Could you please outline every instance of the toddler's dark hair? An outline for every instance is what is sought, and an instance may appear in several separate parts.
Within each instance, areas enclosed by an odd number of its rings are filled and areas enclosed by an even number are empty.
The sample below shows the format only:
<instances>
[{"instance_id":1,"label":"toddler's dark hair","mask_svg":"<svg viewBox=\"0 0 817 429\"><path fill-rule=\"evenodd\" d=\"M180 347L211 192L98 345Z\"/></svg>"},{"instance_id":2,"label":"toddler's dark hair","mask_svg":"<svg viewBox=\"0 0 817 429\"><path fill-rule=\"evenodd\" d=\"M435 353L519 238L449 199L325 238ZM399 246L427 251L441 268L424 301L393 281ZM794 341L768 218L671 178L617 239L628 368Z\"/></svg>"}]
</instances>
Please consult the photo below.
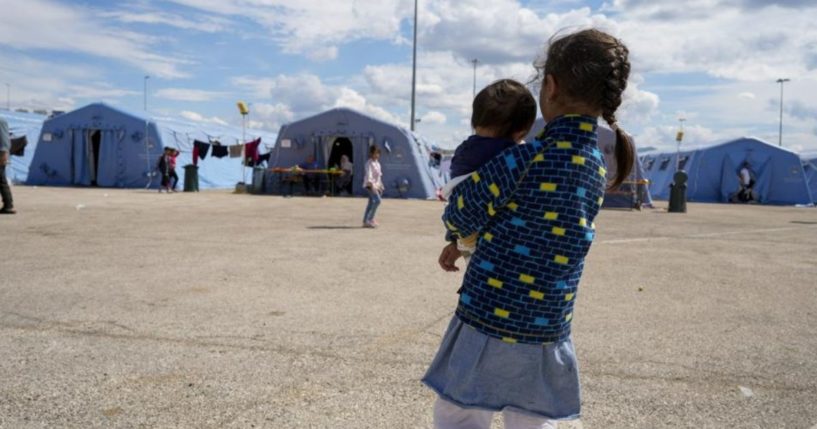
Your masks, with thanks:
<instances>
[{"instance_id":1,"label":"toddler's dark hair","mask_svg":"<svg viewBox=\"0 0 817 429\"><path fill-rule=\"evenodd\" d=\"M588 29L561 37L551 42L544 62L538 59L535 66L541 79L551 74L567 100L583 103L602 112L602 117L612 128L616 135L615 155L616 161L616 176L609 188L614 188L622 184L630 174L634 163L635 152L631 139L617 123L616 112L622 101L622 95L626 87L630 71L629 50L621 41L606 33L595 29Z\"/></svg>"},{"instance_id":2,"label":"toddler's dark hair","mask_svg":"<svg viewBox=\"0 0 817 429\"><path fill-rule=\"evenodd\" d=\"M490 84L479 92L473 100L471 122L472 128L483 127L495 130L498 137L507 138L520 131L527 131L532 127L536 117L537 103L528 89L522 84L516 81L508 79L503 79Z\"/></svg>"}]
</instances>

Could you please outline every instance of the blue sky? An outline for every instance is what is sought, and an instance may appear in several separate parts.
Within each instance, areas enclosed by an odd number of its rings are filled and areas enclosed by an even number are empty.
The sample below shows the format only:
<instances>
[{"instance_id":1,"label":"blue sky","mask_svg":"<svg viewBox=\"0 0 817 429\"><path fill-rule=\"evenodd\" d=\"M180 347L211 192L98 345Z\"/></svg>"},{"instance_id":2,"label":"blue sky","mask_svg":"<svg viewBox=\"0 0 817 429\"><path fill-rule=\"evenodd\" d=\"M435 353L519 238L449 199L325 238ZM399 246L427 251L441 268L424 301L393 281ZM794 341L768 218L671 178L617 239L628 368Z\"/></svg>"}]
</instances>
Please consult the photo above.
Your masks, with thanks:
<instances>
[{"instance_id":1,"label":"blue sky","mask_svg":"<svg viewBox=\"0 0 817 429\"><path fill-rule=\"evenodd\" d=\"M12 107L67 110L100 100L135 111L143 110L143 77L148 74L148 110L155 115L181 116L195 121L240 124L236 100L251 102L251 126L277 131L281 124L337 106L348 106L398 124L409 125L413 0L153 0L115 1L7 0L0 20L0 83L9 83ZM780 88L775 79L789 77L784 96L784 145L796 150L817 148L817 34L809 17L817 16L817 3L806 0L767 1L755 0L624 0L596 1L568 0L419 0L417 131L444 146L453 147L468 134L473 71L470 59L478 58L477 86L505 77L527 80L532 74L530 63L542 51L548 38L559 30L596 26L619 36L630 46L633 72L619 120L635 136L640 146L673 147L680 116L685 117L686 145L703 144L750 134L777 143ZM0 105L5 105L7 95L1 91Z\"/></svg>"}]
</instances>

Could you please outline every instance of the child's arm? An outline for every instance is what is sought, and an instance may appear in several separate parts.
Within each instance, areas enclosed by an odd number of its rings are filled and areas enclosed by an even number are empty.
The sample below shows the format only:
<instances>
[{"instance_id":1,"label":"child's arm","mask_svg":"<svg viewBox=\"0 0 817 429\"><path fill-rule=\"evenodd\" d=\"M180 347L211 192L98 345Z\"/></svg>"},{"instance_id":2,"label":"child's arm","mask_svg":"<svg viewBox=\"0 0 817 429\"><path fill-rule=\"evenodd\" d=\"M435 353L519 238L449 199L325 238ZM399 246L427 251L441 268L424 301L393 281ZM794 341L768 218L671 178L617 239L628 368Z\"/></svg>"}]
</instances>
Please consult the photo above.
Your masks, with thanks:
<instances>
[{"instance_id":1,"label":"child's arm","mask_svg":"<svg viewBox=\"0 0 817 429\"><path fill-rule=\"evenodd\" d=\"M542 147L542 143L537 141L530 144L516 146L507 150L500 155L492 159L471 175L469 179L462 182L453 189L442 218L445 225L458 238L467 237L478 232L488 223L492 216L509 202L511 196L518 186L518 182L530 163Z\"/></svg>"}]
</instances>

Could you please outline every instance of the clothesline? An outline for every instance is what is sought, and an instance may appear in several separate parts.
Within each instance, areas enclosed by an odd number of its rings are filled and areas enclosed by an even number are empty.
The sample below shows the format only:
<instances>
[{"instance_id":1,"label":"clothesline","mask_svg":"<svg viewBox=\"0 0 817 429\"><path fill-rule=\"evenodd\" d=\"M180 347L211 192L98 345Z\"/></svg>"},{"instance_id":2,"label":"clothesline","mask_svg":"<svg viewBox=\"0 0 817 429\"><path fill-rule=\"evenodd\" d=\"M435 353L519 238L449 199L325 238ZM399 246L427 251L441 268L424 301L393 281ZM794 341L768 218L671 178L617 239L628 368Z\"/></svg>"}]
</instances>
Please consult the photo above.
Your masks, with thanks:
<instances>
[{"instance_id":1,"label":"clothesline","mask_svg":"<svg viewBox=\"0 0 817 429\"><path fill-rule=\"evenodd\" d=\"M260 137L249 142L232 145L223 145L217 140L212 140L209 142L205 142L198 140L194 140L193 147L193 165L197 165L199 159L204 160L207 156L209 152L214 158L223 158L227 156L231 158L241 158L243 153L245 166L254 166L263 161L269 161L270 153L262 154L259 153L259 147L261 143Z\"/></svg>"}]
</instances>

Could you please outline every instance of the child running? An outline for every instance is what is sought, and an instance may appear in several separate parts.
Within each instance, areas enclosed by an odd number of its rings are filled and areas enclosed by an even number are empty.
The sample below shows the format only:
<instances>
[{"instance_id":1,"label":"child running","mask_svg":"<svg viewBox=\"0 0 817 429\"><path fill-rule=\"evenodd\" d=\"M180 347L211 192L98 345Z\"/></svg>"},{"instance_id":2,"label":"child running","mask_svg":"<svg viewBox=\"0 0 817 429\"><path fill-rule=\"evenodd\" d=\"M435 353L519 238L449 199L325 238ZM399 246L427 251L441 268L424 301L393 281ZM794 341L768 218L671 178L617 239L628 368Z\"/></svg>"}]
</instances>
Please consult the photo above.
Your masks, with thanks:
<instances>
[{"instance_id":1,"label":"child running","mask_svg":"<svg viewBox=\"0 0 817 429\"><path fill-rule=\"evenodd\" d=\"M547 126L538 139L529 144L512 146L486 163L453 190L442 220L457 238L479 233L479 243L466 269L457 310L423 381L439 395L434 407L434 427L440 429L468 428L489 429L494 412L502 411L506 428L554 428L557 420L578 418L580 411L580 394L577 364L571 334L573 309L585 259L595 235L594 219L600 208L607 183L604 161L597 145L597 122L600 115L616 133L617 173L610 187L617 187L629 175L635 155L631 141L617 124L616 115L630 71L627 48L620 40L593 28L561 37L550 44L543 64L536 64L541 85L539 105ZM455 268L441 256L440 265L447 270Z\"/></svg>"},{"instance_id":2,"label":"child running","mask_svg":"<svg viewBox=\"0 0 817 429\"><path fill-rule=\"evenodd\" d=\"M447 199L458 184L469 178L471 173L504 150L519 143L533 125L536 115L536 101L526 87L515 80L505 79L493 83L481 90L474 99L472 109L471 125L475 133L458 146L452 159L450 168L452 178L443 189L443 196ZM459 258L459 251L466 257L473 253L476 246L477 236L475 233L467 237L462 237L456 240L456 250L452 244L448 257ZM454 242L454 236L449 232L447 236L448 241Z\"/></svg>"}]
</instances>

